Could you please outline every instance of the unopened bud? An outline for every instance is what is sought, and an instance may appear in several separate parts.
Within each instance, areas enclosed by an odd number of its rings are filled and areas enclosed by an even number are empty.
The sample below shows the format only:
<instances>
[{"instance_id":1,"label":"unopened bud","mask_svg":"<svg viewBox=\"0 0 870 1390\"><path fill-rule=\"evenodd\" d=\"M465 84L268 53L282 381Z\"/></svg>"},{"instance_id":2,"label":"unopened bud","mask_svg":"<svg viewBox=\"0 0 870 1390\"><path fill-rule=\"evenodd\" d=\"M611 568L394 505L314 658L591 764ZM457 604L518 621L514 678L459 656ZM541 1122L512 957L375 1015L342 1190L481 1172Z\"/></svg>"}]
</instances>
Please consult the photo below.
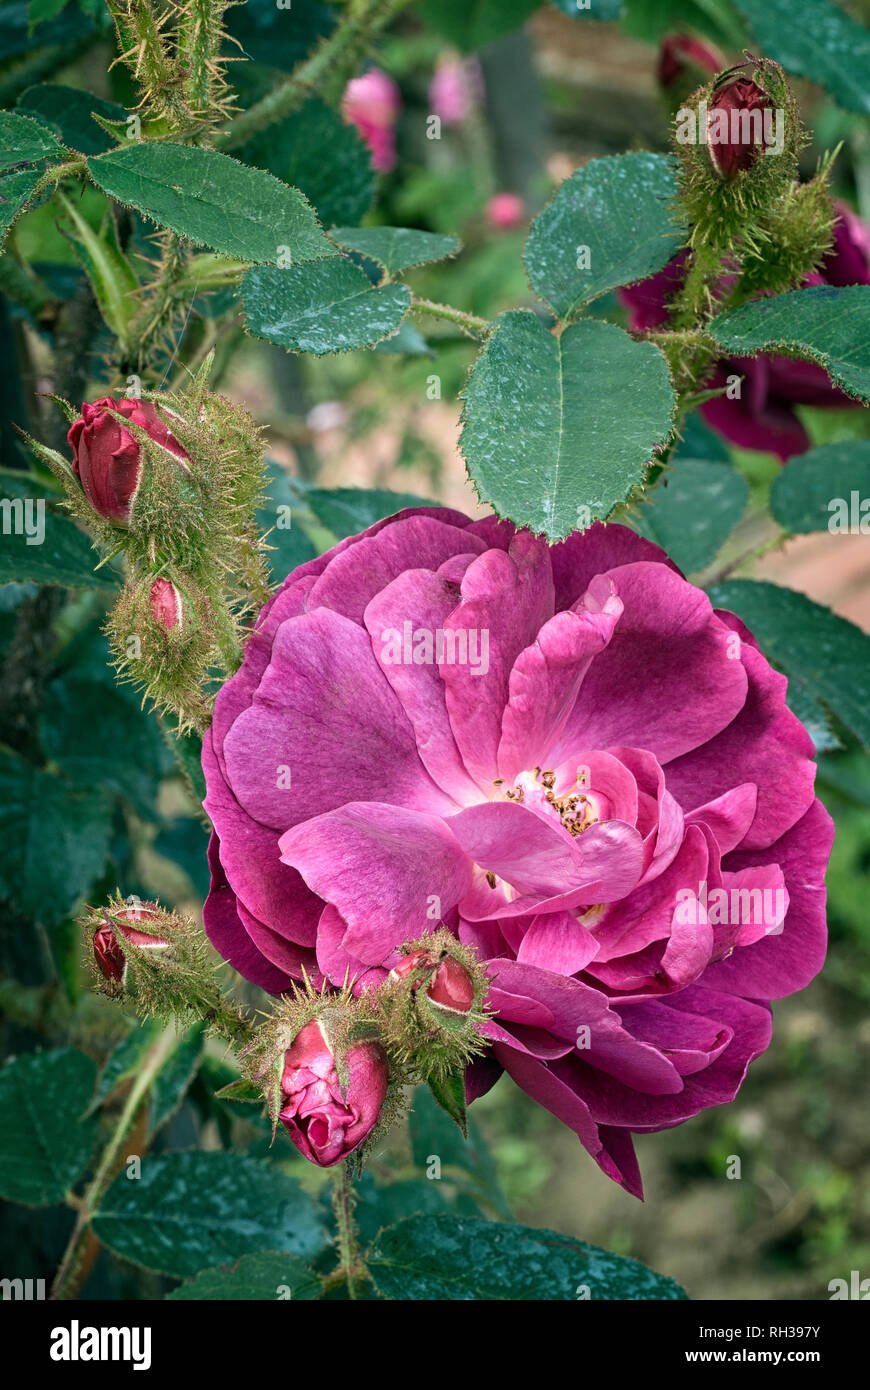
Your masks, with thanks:
<instances>
[{"instance_id":1,"label":"unopened bud","mask_svg":"<svg viewBox=\"0 0 870 1390\"><path fill-rule=\"evenodd\" d=\"M73 469L92 508L104 519L118 525L128 525L144 471L145 462L139 439L115 417L121 415L145 431L151 439L177 458L179 465L188 473L188 456L151 402L139 399L105 397L93 403L84 402L81 415L68 430L68 441L73 451Z\"/></svg>"},{"instance_id":2,"label":"unopened bud","mask_svg":"<svg viewBox=\"0 0 870 1390\"><path fill-rule=\"evenodd\" d=\"M159 578L150 585L149 602L154 621L168 632L182 627L183 615L183 604L178 590L172 582L164 578Z\"/></svg>"},{"instance_id":3,"label":"unopened bud","mask_svg":"<svg viewBox=\"0 0 870 1390\"><path fill-rule=\"evenodd\" d=\"M379 1120L389 1085L389 1065L385 1051L376 1040L366 1040L350 1045L342 1056L341 1049L333 1050L323 1021L314 1017L299 1031L284 1055L281 1083L281 1106L279 1117L291 1139L303 1156L322 1167L332 1166L356 1150L371 1134Z\"/></svg>"},{"instance_id":4,"label":"unopened bud","mask_svg":"<svg viewBox=\"0 0 870 1390\"><path fill-rule=\"evenodd\" d=\"M715 91L707 116L707 142L712 164L720 178L728 182L750 169L765 148L764 127L764 112L772 109L772 104L766 93L750 78L736 77Z\"/></svg>"},{"instance_id":5,"label":"unopened bud","mask_svg":"<svg viewBox=\"0 0 870 1390\"><path fill-rule=\"evenodd\" d=\"M141 924L160 922L161 916L159 911L147 906L137 906L116 907L102 912L102 921L93 934L93 951L97 968L106 980L124 986L127 972L127 956L123 950L122 939L141 949L164 951L171 945L166 938L142 929Z\"/></svg>"},{"instance_id":6,"label":"unopened bud","mask_svg":"<svg viewBox=\"0 0 870 1390\"><path fill-rule=\"evenodd\" d=\"M700 40L686 35L669 35L662 40L658 60L657 75L660 85L667 90L679 86L688 92L694 89L705 77L717 74L725 67L725 62L721 55L711 46Z\"/></svg>"}]
</instances>

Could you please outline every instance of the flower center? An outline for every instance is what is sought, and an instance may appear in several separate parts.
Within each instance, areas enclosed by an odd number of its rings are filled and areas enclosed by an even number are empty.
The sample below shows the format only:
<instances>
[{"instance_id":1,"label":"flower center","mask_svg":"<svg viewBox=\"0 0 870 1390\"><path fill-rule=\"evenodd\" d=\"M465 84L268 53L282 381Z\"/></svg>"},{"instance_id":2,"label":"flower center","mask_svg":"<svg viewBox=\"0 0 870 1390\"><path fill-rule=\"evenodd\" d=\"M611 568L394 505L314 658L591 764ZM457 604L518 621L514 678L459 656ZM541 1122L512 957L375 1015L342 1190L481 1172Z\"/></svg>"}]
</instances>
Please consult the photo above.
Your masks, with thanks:
<instances>
[{"instance_id":1,"label":"flower center","mask_svg":"<svg viewBox=\"0 0 870 1390\"><path fill-rule=\"evenodd\" d=\"M571 835L576 837L601 819L601 805L588 786L588 769L580 768L571 784L556 791L557 775L555 771L536 768L519 774L512 788L502 791L504 798L518 802L556 818ZM502 783L497 781L496 785L501 790Z\"/></svg>"}]
</instances>

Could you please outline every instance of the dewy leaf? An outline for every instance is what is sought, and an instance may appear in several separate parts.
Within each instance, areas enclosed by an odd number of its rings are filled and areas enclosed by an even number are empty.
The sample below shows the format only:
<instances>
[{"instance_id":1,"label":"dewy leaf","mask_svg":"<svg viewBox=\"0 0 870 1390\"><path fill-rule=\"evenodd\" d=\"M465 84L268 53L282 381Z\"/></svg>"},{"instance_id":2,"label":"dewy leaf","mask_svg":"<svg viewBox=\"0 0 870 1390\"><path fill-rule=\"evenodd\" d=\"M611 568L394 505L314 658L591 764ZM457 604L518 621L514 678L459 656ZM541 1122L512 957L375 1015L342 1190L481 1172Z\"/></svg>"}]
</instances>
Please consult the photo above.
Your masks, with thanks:
<instances>
[{"instance_id":1,"label":"dewy leaf","mask_svg":"<svg viewBox=\"0 0 870 1390\"><path fill-rule=\"evenodd\" d=\"M870 401L870 286L858 285L842 287L822 285L752 301L712 319L707 330L723 348L736 355L746 356L772 349L785 349L821 364L836 384L850 395Z\"/></svg>"},{"instance_id":2,"label":"dewy leaf","mask_svg":"<svg viewBox=\"0 0 870 1390\"><path fill-rule=\"evenodd\" d=\"M122 106L94 95L87 91L59 84L45 83L29 87L18 100L17 111L32 117L51 129L67 147L86 155L98 155L116 147L115 142L94 120L92 113L96 113L107 120L123 124L128 114Z\"/></svg>"},{"instance_id":3,"label":"dewy leaf","mask_svg":"<svg viewBox=\"0 0 870 1390\"><path fill-rule=\"evenodd\" d=\"M318 355L372 346L396 332L411 300L407 287L396 283L374 288L365 273L345 258L338 256L309 265L281 268L255 267L246 273L242 286L247 332L290 350Z\"/></svg>"},{"instance_id":4,"label":"dewy leaf","mask_svg":"<svg viewBox=\"0 0 870 1390\"><path fill-rule=\"evenodd\" d=\"M685 238L685 230L674 220L674 205L678 190L673 159L661 154L634 152L590 161L561 184L548 206L532 221L523 260L533 289L563 320L572 317L580 307L613 288L640 281L661 269L674 257Z\"/></svg>"},{"instance_id":5,"label":"dewy leaf","mask_svg":"<svg viewBox=\"0 0 870 1390\"><path fill-rule=\"evenodd\" d=\"M262 1252L243 1256L233 1267L207 1269L166 1296L166 1300L183 1301L205 1301L222 1300L245 1301L309 1301L320 1297L321 1281L300 1259L285 1253Z\"/></svg>"},{"instance_id":6,"label":"dewy leaf","mask_svg":"<svg viewBox=\"0 0 870 1390\"><path fill-rule=\"evenodd\" d=\"M41 771L11 752L0 751L0 896L9 897L23 914L49 926L64 917L87 890L105 865L111 826L109 802L103 792L73 786L62 777Z\"/></svg>"},{"instance_id":7,"label":"dewy leaf","mask_svg":"<svg viewBox=\"0 0 870 1390\"><path fill-rule=\"evenodd\" d=\"M47 157L62 158L64 152L61 145L44 125L28 117L0 110L0 171L22 163L33 163Z\"/></svg>"},{"instance_id":8,"label":"dewy leaf","mask_svg":"<svg viewBox=\"0 0 870 1390\"><path fill-rule=\"evenodd\" d=\"M41 176L34 170L20 170L0 177L0 247L2 247L6 234L28 203Z\"/></svg>"},{"instance_id":9,"label":"dewy leaf","mask_svg":"<svg viewBox=\"0 0 870 1390\"><path fill-rule=\"evenodd\" d=\"M797 592L765 582L746 580L729 580L711 587L708 594L716 607L732 610L745 622L768 658L787 675L792 686L817 703L825 706L870 749L870 637L848 621Z\"/></svg>"},{"instance_id":10,"label":"dewy leaf","mask_svg":"<svg viewBox=\"0 0 870 1390\"><path fill-rule=\"evenodd\" d=\"M311 261L334 254L305 196L262 170L251 168L216 150L159 142L142 142L87 159L90 175L105 193L194 242L245 261L274 264L283 256L293 263Z\"/></svg>"},{"instance_id":11,"label":"dewy leaf","mask_svg":"<svg viewBox=\"0 0 870 1390\"><path fill-rule=\"evenodd\" d=\"M374 180L369 151L354 126L345 122L337 111L314 97L297 111L260 132L234 152L244 163L268 170L286 183L300 189L311 202L324 226L359 222L371 206L374 190ZM294 26L299 22L294 8Z\"/></svg>"},{"instance_id":12,"label":"dewy leaf","mask_svg":"<svg viewBox=\"0 0 870 1390\"><path fill-rule=\"evenodd\" d=\"M608 515L642 480L655 449L670 433L675 398L664 356L652 344L635 342L618 326L588 319L571 325L557 338L530 312L514 311L502 315L473 367L464 392L463 430L460 442L470 477L483 501L492 503L498 515L555 540Z\"/></svg>"},{"instance_id":13,"label":"dewy leaf","mask_svg":"<svg viewBox=\"0 0 870 1390\"><path fill-rule=\"evenodd\" d=\"M116 1253L148 1268L184 1279L209 1266L222 1264L248 1253L283 1247L292 1254L310 1259L326 1247L327 1239L316 1204L296 1181L272 1166L235 1153L187 1151L143 1158L141 1178L131 1179L122 1171L108 1191L93 1224L97 1236Z\"/></svg>"},{"instance_id":14,"label":"dewy leaf","mask_svg":"<svg viewBox=\"0 0 870 1390\"><path fill-rule=\"evenodd\" d=\"M464 1072L456 1072L444 1079L430 1078L429 1083L430 1090L435 1100L457 1125L466 1140L468 1135L467 1107Z\"/></svg>"},{"instance_id":15,"label":"dewy leaf","mask_svg":"<svg viewBox=\"0 0 870 1390\"><path fill-rule=\"evenodd\" d=\"M870 439L852 439L821 446L790 460L774 481L770 497L771 510L776 520L791 534L828 530L835 534L847 533L870 535Z\"/></svg>"},{"instance_id":16,"label":"dewy leaf","mask_svg":"<svg viewBox=\"0 0 870 1390\"><path fill-rule=\"evenodd\" d=\"M374 227L341 227L333 229L330 234L332 240L380 264L390 274L455 255L462 248L458 238L411 229L378 226Z\"/></svg>"},{"instance_id":17,"label":"dewy leaf","mask_svg":"<svg viewBox=\"0 0 870 1390\"><path fill-rule=\"evenodd\" d=\"M369 1254L367 1262L380 1293L390 1300L508 1301L613 1300L685 1300L685 1293L672 1279L656 1274L642 1264L548 1230L471 1218L413 1216L381 1232Z\"/></svg>"},{"instance_id":18,"label":"dewy leaf","mask_svg":"<svg viewBox=\"0 0 870 1390\"><path fill-rule=\"evenodd\" d=\"M798 14L791 0L736 0L738 10L746 17L759 50L777 61L789 72L820 84L844 109L865 113L870 112L870 32L829 0L803 0Z\"/></svg>"},{"instance_id":19,"label":"dewy leaf","mask_svg":"<svg viewBox=\"0 0 870 1390\"><path fill-rule=\"evenodd\" d=\"M53 1051L37 1052L10 1059L0 1072L0 1197L25 1205L46 1206L62 1202L86 1169L96 1138L96 1120L84 1117L90 1101L96 1076L96 1063L84 1053L70 1048Z\"/></svg>"},{"instance_id":20,"label":"dewy leaf","mask_svg":"<svg viewBox=\"0 0 870 1390\"><path fill-rule=\"evenodd\" d=\"M662 547L676 564L686 573L692 573L710 564L743 515L749 499L749 489L742 475L727 463L679 456L674 459L663 480L653 489L645 494L636 525L641 533Z\"/></svg>"}]
</instances>

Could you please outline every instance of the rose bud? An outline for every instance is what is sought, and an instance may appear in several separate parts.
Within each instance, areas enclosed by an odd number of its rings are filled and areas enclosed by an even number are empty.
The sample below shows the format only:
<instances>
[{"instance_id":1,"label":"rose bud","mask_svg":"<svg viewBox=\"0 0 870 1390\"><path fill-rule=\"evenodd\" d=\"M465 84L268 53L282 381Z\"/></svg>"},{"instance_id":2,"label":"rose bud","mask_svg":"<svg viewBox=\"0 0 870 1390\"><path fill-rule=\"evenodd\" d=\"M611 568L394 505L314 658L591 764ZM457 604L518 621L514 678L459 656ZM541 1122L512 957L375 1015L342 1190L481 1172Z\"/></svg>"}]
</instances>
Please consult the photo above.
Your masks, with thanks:
<instances>
[{"instance_id":1,"label":"rose bud","mask_svg":"<svg viewBox=\"0 0 870 1390\"><path fill-rule=\"evenodd\" d=\"M712 47L698 39L683 35L670 35L662 40L658 60L657 75L660 85L667 90L679 85L689 91L699 84L704 75L715 75L725 67L724 59Z\"/></svg>"},{"instance_id":2,"label":"rose bud","mask_svg":"<svg viewBox=\"0 0 870 1390\"><path fill-rule=\"evenodd\" d=\"M364 1041L351 1045L343 1059L344 1084L322 1023L314 1018L302 1028L285 1054L281 1086L281 1107L279 1115L291 1139L304 1157L323 1167L331 1166L348 1156L371 1134L379 1119L388 1088L389 1067L385 1051L376 1041Z\"/></svg>"},{"instance_id":3,"label":"rose bud","mask_svg":"<svg viewBox=\"0 0 870 1390\"><path fill-rule=\"evenodd\" d=\"M468 1013L474 1004L475 994L475 986L470 974L460 962L448 956L438 965L433 978L426 989L426 993L430 1001L438 1007L461 1013Z\"/></svg>"},{"instance_id":4,"label":"rose bud","mask_svg":"<svg viewBox=\"0 0 870 1390\"><path fill-rule=\"evenodd\" d=\"M152 583L149 594L149 601L153 620L168 632L182 627L183 611L182 600L178 590L172 582L164 578L159 578Z\"/></svg>"},{"instance_id":5,"label":"rose bud","mask_svg":"<svg viewBox=\"0 0 870 1390\"><path fill-rule=\"evenodd\" d=\"M525 206L522 198L515 193L503 192L495 195L489 199L486 208L486 217L490 226L499 230L511 230L521 226L525 216Z\"/></svg>"},{"instance_id":6,"label":"rose bud","mask_svg":"<svg viewBox=\"0 0 870 1390\"><path fill-rule=\"evenodd\" d=\"M141 949L166 950L170 944L165 938L152 935L137 928L133 923L156 922L160 920L160 914L138 906L126 906L112 911L111 915L104 913L103 924L96 929L93 940L94 959L101 974L108 980L123 984L127 968L127 959L118 939L119 933L132 944Z\"/></svg>"},{"instance_id":7,"label":"rose bud","mask_svg":"<svg viewBox=\"0 0 870 1390\"><path fill-rule=\"evenodd\" d=\"M763 129L764 112L771 109L771 103L765 92L750 78L737 77L715 91L707 116L707 142L711 160L716 171L723 180L730 181L750 168L764 148Z\"/></svg>"},{"instance_id":8,"label":"rose bud","mask_svg":"<svg viewBox=\"0 0 870 1390\"><path fill-rule=\"evenodd\" d=\"M73 469L91 506L100 516L118 525L129 524L131 510L141 481L144 463L139 440L109 412L114 411L142 428L155 442L176 455L186 472L187 454L167 426L152 403L137 399L114 399L107 397L92 403L83 403L81 417L71 425L67 438L74 454Z\"/></svg>"},{"instance_id":9,"label":"rose bud","mask_svg":"<svg viewBox=\"0 0 870 1390\"><path fill-rule=\"evenodd\" d=\"M391 978L397 980L415 977L414 983L418 987L422 987L429 1001L438 1007L461 1013L468 1013L474 1004L475 994L474 983L467 969L456 959L448 955L439 961L437 955L423 948L414 951L403 957L391 971Z\"/></svg>"}]
</instances>

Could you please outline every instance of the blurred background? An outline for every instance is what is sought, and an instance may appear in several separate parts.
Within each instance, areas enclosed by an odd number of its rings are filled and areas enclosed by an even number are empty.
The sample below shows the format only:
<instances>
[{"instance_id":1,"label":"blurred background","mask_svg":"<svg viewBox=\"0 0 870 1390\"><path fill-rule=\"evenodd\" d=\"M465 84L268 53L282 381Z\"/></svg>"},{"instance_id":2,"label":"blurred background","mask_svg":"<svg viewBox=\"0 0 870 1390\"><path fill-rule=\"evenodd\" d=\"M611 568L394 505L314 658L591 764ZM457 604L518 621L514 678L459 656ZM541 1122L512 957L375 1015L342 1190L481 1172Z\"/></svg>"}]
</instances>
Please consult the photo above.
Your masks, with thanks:
<instances>
[{"instance_id":1,"label":"blurred background","mask_svg":"<svg viewBox=\"0 0 870 1390\"><path fill-rule=\"evenodd\" d=\"M825 1299L830 1279L870 1274L870 766L865 756L835 727L824 737L817 785L839 828L829 875L831 949L825 973L803 995L775 1004L774 1046L752 1068L736 1102L673 1130L637 1140L647 1199L642 1205L602 1176L571 1133L504 1079L473 1110L476 1129L464 1154L421 1096L412 1136L396 1135L372 1164L373 1177L400 1184L409 1211L423 1202L503 1213L633 1255L683 1284L693 1299ZM735 10L670 2L628 6L624 24L577 22L551 5L537 10L524 27L463 57L439 29L412 13L381 39L357 87L341 98L377 166L374 221L460 235L465 248L454 261L411 274L413 292L487 317L531 300L520 257L528 222L564 178L590 158L635 148L667 149L668 98L659 79L659 44L666 34L693 32L737 63L746 37ZM476 347L448 324L427 319L419 331L370 353L302 359L248 338L233 322L216 333L220 389L244 403L268 430L274 508L290 501L294 526L275 535L274 577L366 523L357 498L338 510L319 497L320 488L381 488L479 511L457 448L460 393ZM135 770L118 782L99 750L129 720L128 697L118 696L107 730L104 701L90 726L53 733L58 748L75 740L91 776L112 794L110 859L91 901L116 887L198 913L206 887L205 829L160 737L139 727ZM7 904L2 910L4 1053L72 1039L104 1059L130 1026L110 1004L91 996L70 921L40 928L38 941ZM213 1090L234 1074L212 1044L163 1115L156 1149L231 1144L268 1157L314 1188L323 1178L236 1106L213 1101ZM820 532L775 546L751 567L734 570L800 590L870 632L870 541ZM795 81L805 121L814 136L801 161L808 176L825 150L843 144L834 175L835 193L870 223L870 139L867 121L839 110L816 85ZM87 724L87 692L107 692L99 594L86 593L62 631L47 599L43 619L52 636L49 691ZM47 437L47 409L34 393L53 388L39 318L12 303L0 325L20 370L2 377L2 414ZM71 1214L5 1208L0 1265L14 1248L19 1274L46 1275L62 1247ZM23 218L15 233L20 254L41 264L57 293L70 301L83 290L77 261L45 207ZM747 510L717 569L765 540L764 503L781 463L774 455L706 441L711 450L727 449L749 485ZM106 78L110 47L93 39L48 78L126 103L120 70ZM101 1254L86 1289L87 1297L153 1297L169 1284ZM866 410L793 406L814 445L870 435ZM36 586L0 586L0 649L7 661L20 655L15 614L22 599L37 602ZM246 35L253 62L236 66L239 89L253 93L271 80L268 43L260 49ZM218 305L195 304L190 343L207 344ZM102 378L98 339L80 363L80 397ZM439 1185L421 1176L431 1152L455 1156ZM596 303L595 313L626 320L613 297ZM332 222L353 219L335 189ZM376 1228L378 1197L360 1211ZM0 86L16 76L8 62L0 67ZM429 138L433 114L440 120L440 138Z\"/></svg>"}]
</instances>

